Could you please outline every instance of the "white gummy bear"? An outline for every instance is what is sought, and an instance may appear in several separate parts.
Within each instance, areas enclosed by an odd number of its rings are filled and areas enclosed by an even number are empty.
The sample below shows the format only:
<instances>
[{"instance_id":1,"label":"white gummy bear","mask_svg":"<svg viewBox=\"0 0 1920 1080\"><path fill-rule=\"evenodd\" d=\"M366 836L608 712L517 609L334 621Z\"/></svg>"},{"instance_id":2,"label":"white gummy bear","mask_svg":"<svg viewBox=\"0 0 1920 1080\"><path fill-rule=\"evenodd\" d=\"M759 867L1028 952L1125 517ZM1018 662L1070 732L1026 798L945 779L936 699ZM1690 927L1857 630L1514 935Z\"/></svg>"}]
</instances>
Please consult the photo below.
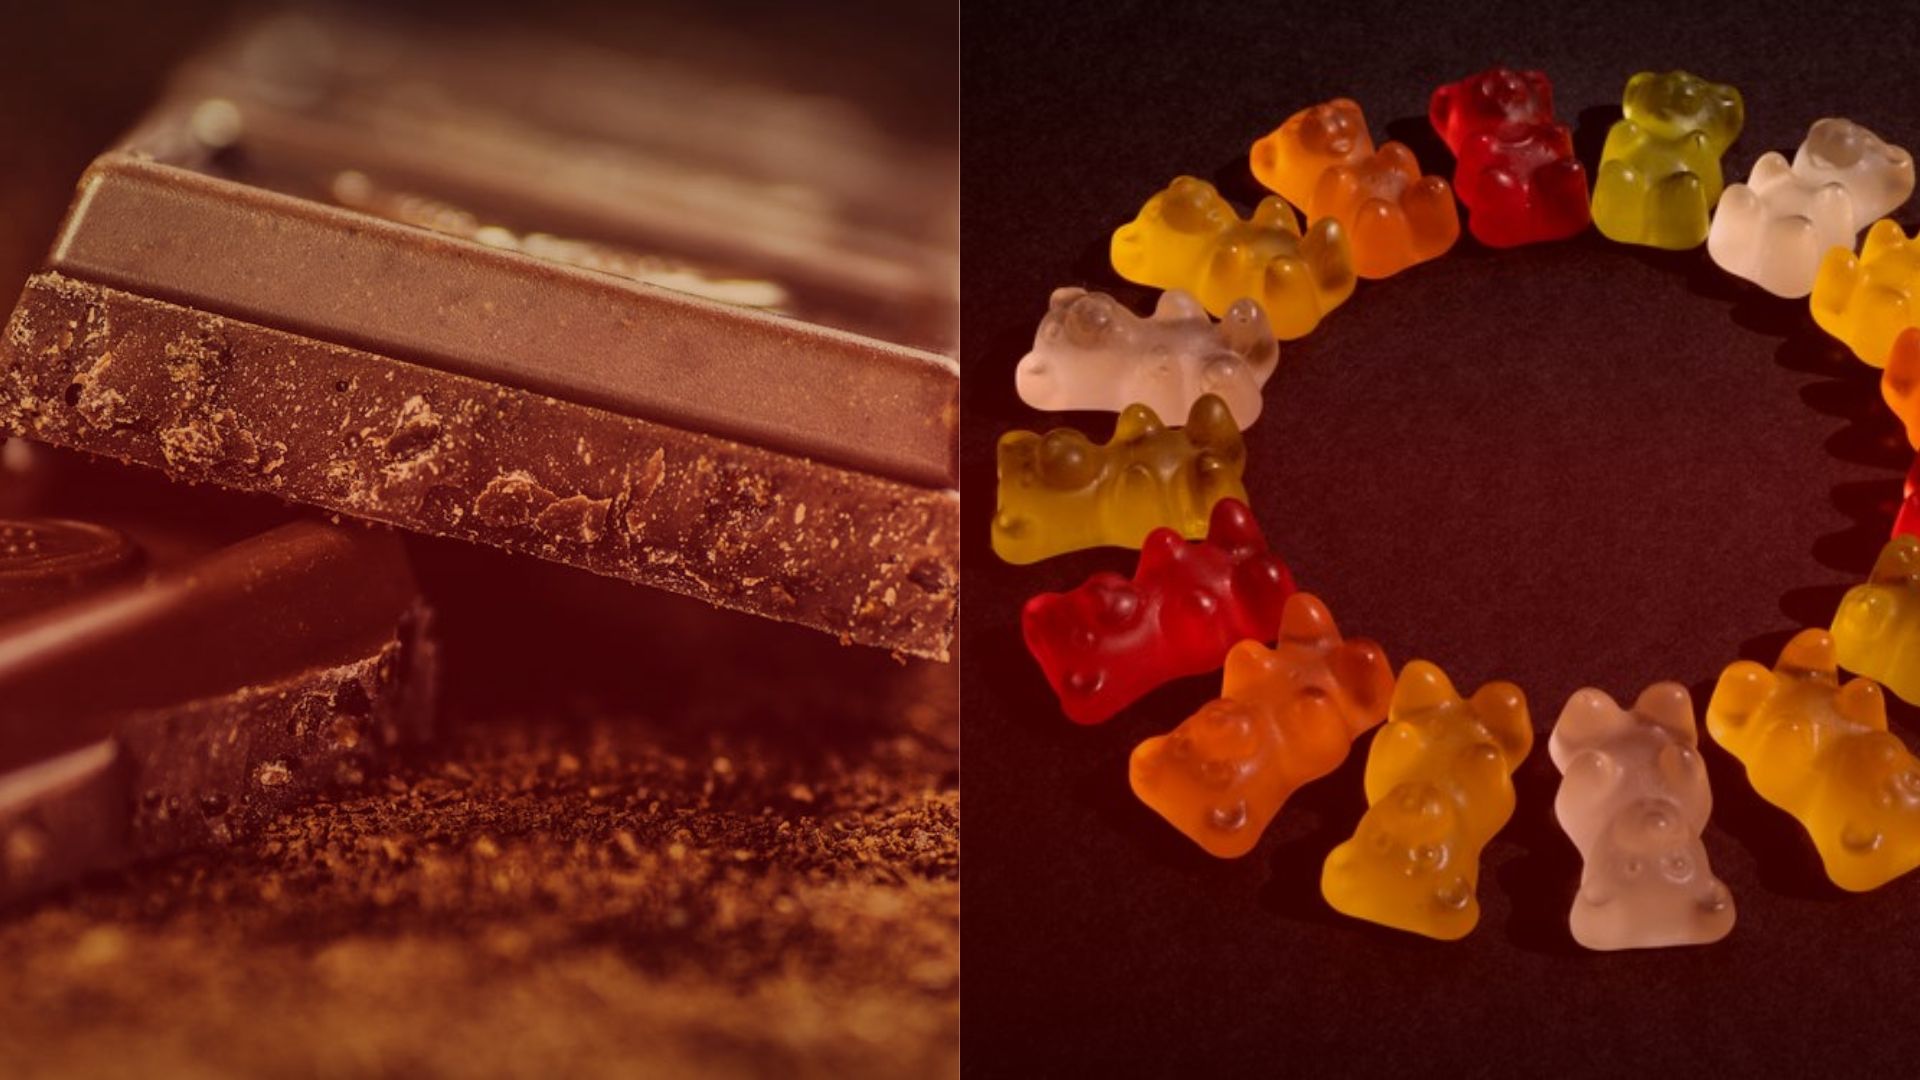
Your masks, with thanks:
<instances>
[{"instance_id":1,"label":"white gummy bear","mask_svg":"<svg viewBox=\"0 0 1920 1080\"><path fill-rule=\"evenodd\" d=\"M1690 694L1678 683L1664 682L1648 687L1628 712L1599 689L1583 689L1571 697L1549 737L1549 755L1564 776L1554 805L1557 819L1586 861L1569 920L1573 938L1588 949L1611 950L1711 943L1727 936L1736 916L1730 890L1713 875L1700 836L1711 812L1711 793L1702 758Z\"/></svg>"},{"instance_id":2,"label":"white gummy bear","mask_svg":"<svg viewBox=\"0 0 1920 1080\"><path fill-rule=\"evenodd\" d=\"M1277 366L1278 347L1263 309L1252 299L1237 300L1216 325L1193 295L1177 289L1163 293L1151 318L1139 318L1107 294L1069 287L1056 290L1035 337L1033 348L1018 364L1015 375L1019 396L1029 406L1046 411L1089 410L1120 412L1133 403L1145 404L1160 416L1187 416L1196 400L1209 393L1222 397L1242 431L1251 426L1262 409L1262 388Z\"/></svg>"},{"instance_id":3,"label":"white gummy bear","mask_svg":"<svg viewBox=\"0 0 1920 1080\"><path fill-rule=\"evenodd\" d=\"M1857 223L1862 227L1892 212L1908 200L1915 188L1915 169L1913 157L1906 149L1890 145L1869 130L1844 118L1825 118L1815 122L1794 156L1792 167L1796 174L1815 182L1837 182L1843 185L1852 199Z\"/></svg>"},{"instance_id":4,"label":"white gummy bear","mask_svg":"<svg viewBox=\"0 0 1920 1080\"><path fill-rule=\"evenodd\" d=\"M1831 247L1852 247L1860 224L1846 187L1837 181L1817 182L1796 172L1779 152L1768 152L1758 159L1747 182L1729 185L1723 193L1708 234L1707 249L1712 260L1724 269L1784 298L1809 296L1822 258Z\"/></svg>"},{"instance_id":5,"label":"white gummy bear","mask_svg":"<svg viewBox=\"0 0 1920 1080\"><path fill-rule=\"evenodd\" d=\"M1822 258L1833 247L1853 248L1859 230L1902 204L1915 188L1914 162L1908 151L1890 145L1867 129L1846 119L1828 118L1815 122L1790 163L1779 153L1762 154L1746 183L1729 185L1721 197L1706 242L1710 257L1724 269L1784 298L1800 298L1810 294Z\"/></svg>"}]
</instances>

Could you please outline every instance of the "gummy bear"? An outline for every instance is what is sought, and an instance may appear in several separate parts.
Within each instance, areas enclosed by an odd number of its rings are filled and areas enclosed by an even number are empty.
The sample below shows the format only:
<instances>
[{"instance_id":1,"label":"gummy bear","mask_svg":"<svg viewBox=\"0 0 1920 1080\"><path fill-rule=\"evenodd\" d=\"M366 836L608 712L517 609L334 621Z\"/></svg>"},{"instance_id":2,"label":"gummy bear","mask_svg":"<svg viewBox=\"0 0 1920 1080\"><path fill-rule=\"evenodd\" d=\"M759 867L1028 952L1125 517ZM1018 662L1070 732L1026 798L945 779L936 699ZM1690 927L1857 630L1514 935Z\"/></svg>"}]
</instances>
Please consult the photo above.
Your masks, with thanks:
<instances>
[{"instance_id":1,"label":"gummy bear","mask_svg":"<svg viewBox=\"0 0 1920 1080\"><path fill-rule=\"evenodd\" d=\"M1891 213L1910 197L1915 187L1914 160L1907 150L1889 144L1869 130L1844 118L1825 118L1815 122L1795 154L1792 165L1795 173L1817 182L1838 182L1846 189L1853 203L1856 218L1862 225Z\"/></svg>"},{"instance_id":2,"label":"gummy bear","mask_svg":"<svg viewBox=\"0 0 1920 1080\"><path fill-rule=\"evenodd\" d=\"M1182 176L1148 200L1134 221L1116 230L1111 242L1111 259L1116 272L1129 281L1166 289L1185 289L1194 293L1209 313L1223 316L1235 301L1248 296L1263 305L1277 338L1291 340L1308 334L1323 317L1350 297L1355 285L1352 256L1345 228L1331 219L1317 220L1303 238L1293 210L1276 196L1262 200L1250 220L1242 220L1209 182Z\"/></svg>"},{"instance_id":3,"label":"gummy bear","mask_svg":"<svg viewBox=\"0 0 1920 1080\"><path fill-rule=\"evenodd\" d=\"M1853 587L1842 598L1831 627L1839 662L1848 670L1876 680L1902 699L1920 705L1920 536L1896 535L1883 547L1866 583Z\"/></svg>"},{"instance_id":4,"label":"gummy bear","mask_svg":"<svg viewBox=\"0 0 1920 1080\"><path fill-rule=\"evenodd\" d=\"M1103 722L1150 691L1173 679L1218 669L1232 646L1243 639L1271 640L1295 586L1285 563L1270 551L1249 507L1230 497L1214 504L1206 539L1189 545L1175 529L1158 528L1146 538L1132 581L1110 572L1098 573L1070 592L1038 594L1027 602L1022 613L1023 637L1071 720L1084 725Z\"/></svg>"},{"instance_id":5,"label":"gummy bear","mask_svg":"<svg viewBox=\"0 0 1920 1080\"><path fill-rule=\"evenodd\" d=\"M1363 113L1357 102L1343 97L1297 111L1268 135L1255 142L1249 154L1249 165L1256 180L1295 206L1306 206L1311 199L1323 172L1335 166L1359 164L1374 153L1374 145Z\"/></svg>"},{"instance_id":6,"label":"gummy bear","mask_svg":"<svg viewBox=\"0 0 1920 1080\"><path fill-rule=\"evenodd\" d=\"M1168 525L1191 540L1204 536L1212 506L1222 498L1248 499L1241 478L1245 462L1245 448L1238 426L1222 399L1206 394L1194 403L1184 428L1168 429L1150 407L1134 405L1121 412L1111 441L1099 447L1073 428L1056 428L1043 435L1026 431L1007 432L998 443L998 502L992 530L992 549L1008 563L1026 564L1078 549L1101 546L1139 547L1153 529Z\"/></svg>"},{"instance_id":7,"label":"gummy bear","mask_svg":"<svg viewBox=\"0 0 1920 1080\"><path fill-rule=\"evenodd\" d=\"M1278 346L1261 306L1252 299L1235 300L1217 326L1191 294L1175 289L1162 294L1150 319L1138 318L1111 296L1078 288L1060 288L1052 294L1049 309L1036 334L1032 350L1019 362L1014 375L1021 400L1034 408L1051 411L1078 410L1122 411L1129 404L1140 403L1163 415L1184 415L1199 397L1209 393L1222 397L1243 430L1252 425L1262 410L1261 388L1277 366Z\"/></svg>"},{"instance_id":8,"label":"gummy bear","mask_svg":"<svg viewBox=\"0 0 1920 1080\"><path fill-rule=\"evenodd\" d=\"M1551 83L1543 73L1496 67L1435 90L1428 115L1434 129L1458 158L1452 183L1461 203L1469 209L1468 228L1479 241L1493 248L1568 238L1584 230L1591 221L1585 168L1575 155L1570 128L1554 120Z\"/></svg>"},{"instance_id":9,"label":"gummy bear","mask_svg":"<svg viewBox=\"0 0 1920 1080\"><path fill-rule=\"evenodd\" d=\"M1514 125L1531 126L1555 121L1551 81L1538 70L1519 71L1503 67L1494 67L1435 90L1429 102L1429 120L1436 133L1456 156L1478 135L1494 133Z\"/></svg>"},{"instance_id":10,"label":"gummy bear","mask_svg":"<svg viewBox=\"0 0 1920 1080\"><path fill-rule=\"evenodd\" d=\"M1458 214L1448 182L1439 176L1422 176L1413 153L1401 142L1388 142L1372 155L1355 162L1335 165L1322 172L1307 206L1309 220L1332 218L1344 227L1350 239L1354 271L1360 278L1385 278L1418 263L1438 257L1455 244L1460 231Z\"/></svg>"},{"instance_id":11,"label":"gummy bear","mask_svg":"<svg viewBox=\"0 0 1920 1080\"><path fill-rule=\"evenodd\" d=\"M1797 819L1808 832L1833 883L1853 892L1874 889L1920 865L1920 763L1888 729L1882 688L1866 677L1841 684L1837 674L1834 638L1818 628L1804 630L1789 642L1772 671L1748 660L1735 663L1723 672L1707 708L1707 727L1712 737L1743 763L1756 793Z\"/></svg>"},{"instance_id":12,"label":"gummy bear","mask_svg":"<svg viewBox=\"0 0 1920 1080\"><path fill-rule=\"evenodd\" d=\"M1439 667L1417 659L1406 665L1393 691L1387 725L1375 736L1363 780L1369 806L1352 837L1331 851L1323 867L1321 891L1330 905L1345 915L1442 940L1457 940L1472 930L1480 916L1476 893L1480 851L1512 815L1516 798L1510 776L1531 749L1533 734L1524 695L1513 683L1491 682L1464 701Z\"/></svg>"},{"instance_id":13,"label":"gummy bear","mask_svg":"<svg viewBox=\"0 0 1920 1080\"><path fill-rule=\"evenodd\" d=\"M1905 535L1920 538L1920 456L1917 456L1905 482L1903 503L1897 514L1893 530L1893 536L1897 537Z\"/></svg>"},{"instance_id":14,"label":"gummy bear","mask_svg":"<svg viewBox=\"0 0 1920 1080\"><path fill-rule=\"evenodd\" d=\"M1920 323L1920 242L1906 236L1894 221L1884 218L1871 225L1857 257L1851 249L1830 249L1820 263L1809 304L1816 325L1848 346L1856 356L1873 367L1885 367L1894 342L1902 330Z\"/></svg>"},{"instance_id":15,"label":"gummy bear","mask_svg":"<svg viewBox=\"0 0 1920 1080\"><path fill-rule=\"evenodd\" d=\"M1582 689L1569 700L1549 738L1549 754L1563 777L1555 802L1555 816L1586 863L1569 919L1574 940L1592 950L1611 950L1705 944L1723 939L1734 926L1735 910L1730 890L1712 872L1701 836L1711 812L1712 796L1702 756L1690 693L1679 683L1661 682L1647 688L1628 712L1600 689Z\"/></svg>"},{"instance_id":16,"label":"gummy bear","mask_svg":"<svg viewBox=\"0 0 1920 1080\"><path fill-rule=\"evenodd\" d=\"M1777 296L1795 298L1809 295L1824 255L1832 248L1852 249L1858 230L1854 204L1844 185L1834 180L1820 181L1798 174L1781 154L1769 152L1758 158L1747 182L1727 186L1710 225L1707 242L1708 254L1722 269L1754 283Z\"/></svg>"},{"instance_id":17,"label":"gummy bear","mask_svg":"<svg viewBox=\"0 0 1920 1080\"><path fill-rule=\"evenodd\" d=\"M1696 247L1707 238L1710 211L1722 190L1721 157L1743 127L1744 107L1740 94L1731 86L1711 83L1684 72L1642 72L1629 79L1623 98L1623 119L1609 129L1590 209L1596 226L1612 240L1678 250Z\"/></svg>"},{"instance_id":18,"label":"gummy bear","mask_svg":"<svg viewBox=\"0 0 1920 1080\"><path fill-rule=\"evenodd\" d=\"M1223 859L1247 854L1290 795L1306 783L1332 772L1345 760L1353 740L1383 719L1393 684L1392 670L1378 644L1366 639L1342 639L1326 606L1309 593L1294 593L1282 612L1277 646L1271 650L1254 640L1241 641L1226 656L1221 698L1202 707L1169 734L1148 739L1135 748L1130 761L1130 785L1139 799L1208 852Z\"/></svg>"},{"instance_id":19,"label":"gummy bear","mask_svg":"<svg viewBox=\"0 0 1920 1080\"><path fill-rule=\"evenodd\" d=\"M1910 444L1920 450L1920 327L1907 327L1896 337L1889 351L1881 383L1883 397L1893 412L1904 424Z\"/></svg>"}]
</instances>

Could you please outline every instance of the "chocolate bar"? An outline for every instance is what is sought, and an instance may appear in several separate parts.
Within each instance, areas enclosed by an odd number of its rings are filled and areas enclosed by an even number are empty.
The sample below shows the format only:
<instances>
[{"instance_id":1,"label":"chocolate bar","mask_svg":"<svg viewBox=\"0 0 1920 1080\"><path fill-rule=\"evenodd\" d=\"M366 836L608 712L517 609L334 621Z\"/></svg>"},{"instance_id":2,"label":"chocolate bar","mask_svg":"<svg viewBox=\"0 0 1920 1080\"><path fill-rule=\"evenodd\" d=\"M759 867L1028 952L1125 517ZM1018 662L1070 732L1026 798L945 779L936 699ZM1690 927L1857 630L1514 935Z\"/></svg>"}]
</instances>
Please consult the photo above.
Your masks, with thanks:
<instances>
[{"instance_id":1,"label":"chocolate bar","mask_svg":"<svg viewBox=\"0 0 1920 1080\"><path fill-rule=\"evenodd\" d=\"M503 54L501 42L299 14L261 25L182 71L166 104L86 173L43 272L29 279L0 344L0 427L39 440L436 535L490 544L918 656L947 658L957 605L957 365L932 349L953 347L955 262L931 216L895 187L934 184L916 155L830 109L816 114L772 91L703 83L695 73L522 41Z\"/></svg>"},{"instance_id":2,"label":"chocolate bar","mask_svg":"<svg viewBox=\"0 0 1920 1080\"><path fill-rule=\"evenodd\" d=\"M0 902L121 861L228 841L317 789L357 781L395 747L423 737L430 722L435 665L425 609L398 539L390 533L213 501L119 469L62 460L43 448L29 470L13 459L0 472L0 491L10 502L37 501L41 516L0 518Z\"/></svg>"}]
</instances>

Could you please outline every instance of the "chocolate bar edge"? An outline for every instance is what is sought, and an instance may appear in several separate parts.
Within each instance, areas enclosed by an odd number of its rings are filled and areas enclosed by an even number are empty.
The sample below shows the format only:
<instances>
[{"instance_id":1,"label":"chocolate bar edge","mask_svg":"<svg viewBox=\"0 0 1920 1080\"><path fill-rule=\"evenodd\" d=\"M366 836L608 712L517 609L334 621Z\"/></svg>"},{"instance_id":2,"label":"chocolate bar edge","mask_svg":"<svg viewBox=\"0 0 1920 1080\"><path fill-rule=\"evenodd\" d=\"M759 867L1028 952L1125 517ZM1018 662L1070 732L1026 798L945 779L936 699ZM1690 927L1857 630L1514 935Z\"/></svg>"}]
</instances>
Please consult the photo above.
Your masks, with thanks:
<instances>
[{"instance_id":1,"label":"chocolate bar edge","mask_svg":"<svg viewBox=\"0 0 1920 1080\"><path fill-rule=\"evenodd\" d=\"M327 343L48 272L29 279L0 344L0 429L53 444L160 469L172 477L279 496L355 517L503 548L836 634L846 641L947 661L958 607L958 493L926 489Z\"/></svg>"}]
</instances>

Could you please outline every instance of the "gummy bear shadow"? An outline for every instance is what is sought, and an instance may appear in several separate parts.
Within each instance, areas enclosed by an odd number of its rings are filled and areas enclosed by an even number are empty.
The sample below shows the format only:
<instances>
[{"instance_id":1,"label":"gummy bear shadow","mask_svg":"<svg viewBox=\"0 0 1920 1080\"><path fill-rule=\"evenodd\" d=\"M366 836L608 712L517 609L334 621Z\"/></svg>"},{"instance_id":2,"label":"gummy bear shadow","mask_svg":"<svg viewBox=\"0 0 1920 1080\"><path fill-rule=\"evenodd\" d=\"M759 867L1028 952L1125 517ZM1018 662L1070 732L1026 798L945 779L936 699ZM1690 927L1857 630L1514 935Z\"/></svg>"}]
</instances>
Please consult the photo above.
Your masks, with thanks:
<instances>
[{"instance_id":1,"label":"gummy bear shadow","mask_svg":"<svg viewBox=\"0 0 1920 1080\"><path fill-rule=\"evenodd\" d=\"M1601 157L1608 134L1614 124L1623 118L1623 108L1617 103L1587 107L1580 112L1575 121L1573 142L1575 154L1581 162L1589 177L1598 176Z\"/></svg>"},{"instance_id":2,"label":"gummy bear shadow","mask_svg":"<svg viewBox=\"0 0 1920 1080\"><path fill-rule=\"evenodd\" d=\"M1413 151L1423 175L1437 175L1452 179L1456 162L1454 156L1435 130L1426 114L1396 119L1385 124L1387 139L1400 142Z\"/></svg>"},{"instance_id":3,"label":"gummy bear shadow","mask_svg":"<svg viewBox=\"0 0 1920 1080\"><path fill-rule=\"evenodd\" d=\"M1047 701L1051 712L1044 719L1063 738L1075 742L1083 753L1085 768L1071 783L1071 798L1094 814L1103 829L1123 838L1152 863L1195 877L1220 877L1223 867L1248 860L1223 860L1206 852L1139 799L1129 783L1129 760L1134 747L1146 738L1169 731L1207 699L1218 686L1217 677L1176 679L1134 702L1118 718L1088 728L1071 723L1059 714L1043 684L1037 699ZM1037 673L1038 669L1022 648L1019 661ZM1281 816L1293 808L1291 800ZM979 670L1001 670L983 666Z\"/></svg>"},{"instance_id":4,"label":"gummy bear shadow","mask_svg":"<svg viewBox=\"0 0 1920 1080\"><path fill-rule=\"evenodd\" d=\"M1360 926L1331 909L1321 891L1322 868L1329 853L1351 834L1353 824L1367 811L1363 779L1370 745L1367 738L1356 741L1348 757L1336 771L1302 787L1290 798L1268 830L1263 850L1269 875L1257 894L1261 906L1291 920L1327 925Z\"/></svg>"},{"instance_id":5,"label":"gummy bear shadow","mask_svg":"<svg viewBox=\"0 0 1920 1080\"><path fill-rule=\"evenodd\" d=\"M1705 839L1711 858L1718 833L1740 845L1755 868L1760 886L1773 894L1799 899L1839 902L1851 895L1833 884L1805 828L1790 815L1759 796L1748 779L1744 765L1713 740L1702 737L1702 753L1713 797L1712 816ZM1741 658L1769 664L1793 632L1771 633L1747 641L1740 649ZM1709 701L1719 679L1704 679L1689 688L1696 701ZM1737 884L1733 885L1737 901L1740 890Z\"/></svg>"},{"instance_id":6,"label":"gummy bear shadow","mask_svg":"<svg viewBox=\"0 0 1920 1080\"><path fill-rule=\"evenodd\" d=\"M1212 172L1209 179L1222 196L1235 204L1254 206L1273 193L1260 184L1253 174L1248 156L1244 153L1233 157ZM1306 208L1296 206L1295 210L1303 215Z\"/></svg>"},{"instance_id":7,"label":"gummy bear shadow","mask_svg":"<svg viewBox=\"0 0 1920 1080\"><path fill-rule=\"evenodd\" d=\"M1107 292L1125 302L1129 300L1129 292L1139 289L1118 275L1113 268L1111 260L1112 245L1110 238L1103 236L1090 241L1076 256L1071 266L1072 282L1095 290ZM1011 356L1017 359L1032 344L1030 336Z\"/></svg>"},{"instance_id":8,"label":"gummy bear shadow","mask_svg":"<svg viewBox=\"0 0 1920 1080\"><path fill-rule=\"evenodd\" d=\"M1506 929L1508 939L1517 947L1537 953L1568 955L1584 954L1570 933L1568 916L1584 868L1578 852L1559 825L1553 810L1561 778L1546 754L1534 754L1515 774L1516 814L1494 842L1519 848L1522 854L1503 863L1494 874L1498 887L1507 897L1511 907Z\"/></svg>"}]
</instances>

